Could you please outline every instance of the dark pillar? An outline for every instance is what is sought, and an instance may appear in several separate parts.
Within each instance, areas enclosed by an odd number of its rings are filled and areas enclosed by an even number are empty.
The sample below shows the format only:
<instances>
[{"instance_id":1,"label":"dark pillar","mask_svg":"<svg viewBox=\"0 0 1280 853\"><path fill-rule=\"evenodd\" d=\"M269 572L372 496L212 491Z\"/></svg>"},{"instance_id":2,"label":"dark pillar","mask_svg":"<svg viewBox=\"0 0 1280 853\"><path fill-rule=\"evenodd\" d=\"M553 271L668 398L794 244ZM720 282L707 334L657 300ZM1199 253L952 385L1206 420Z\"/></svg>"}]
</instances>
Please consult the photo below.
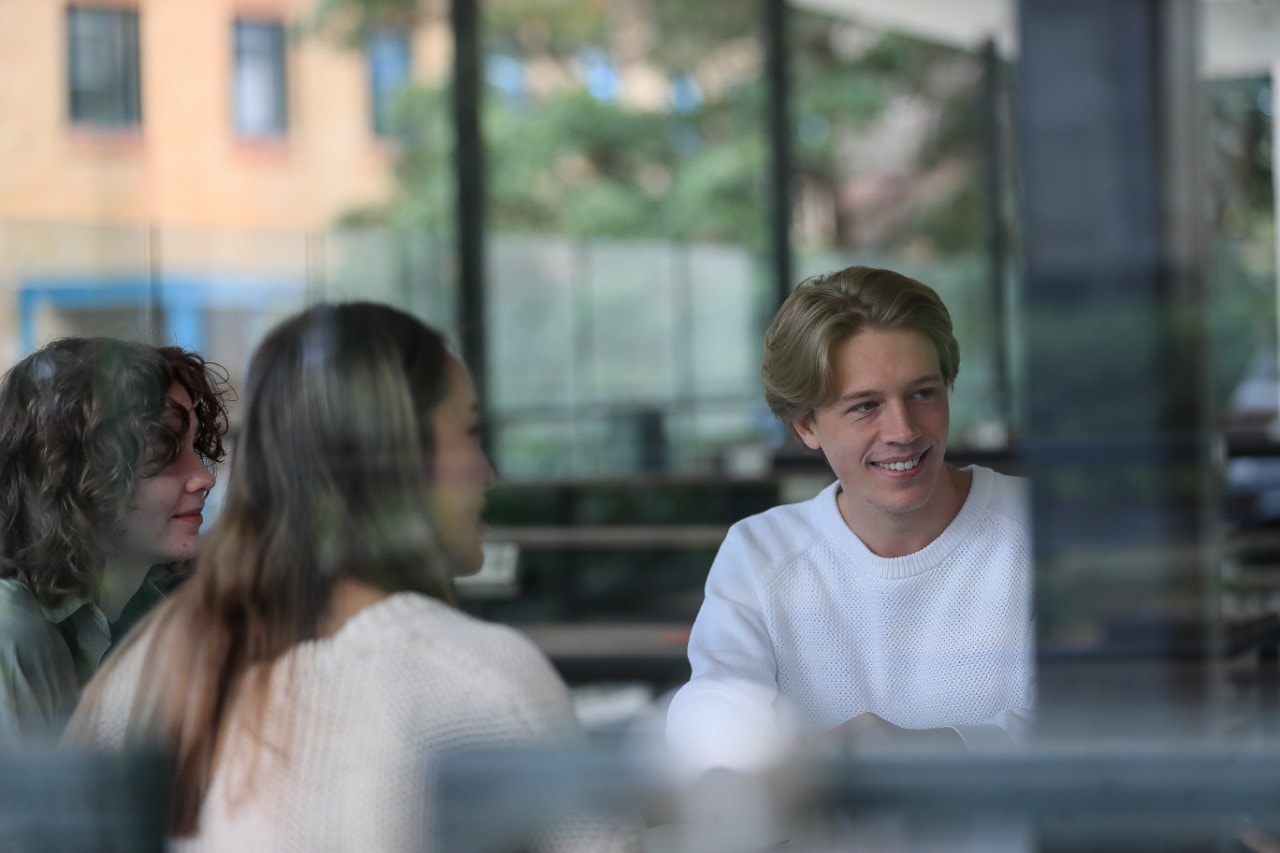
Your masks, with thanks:
<instances>
[{"instance_id":1,"label":"dark pillar","mask_svg":"<svg viewBox=\"0 0 1280 853\"><path fill-rule=\"evenodd\" d=\"M792 280L792 255L790 239L791 210L790 205L791 136L788 41L788 12L786 0L763 0L762 17L766 46L767 102L765 118L771 154L768 197L775 305L767 313L769 319L789 294L794 284Z\"/></svg>"},{"instance_id":2,"label":"dark pillar","mask_svg":"<svg viewBox=\"0 0 1280 853\"><path fill-rule=\"evenodd\" d=\"M1008 283L1009 247L1006 207L1007 184L1005 178L1008 167L1005 118L1007 114L1004 60L1000 56L993 40L988 40L983 47L981 55L983 71L981 97L982 102L984 195L986 210L986 239L993 323L997 336L993 344L993 367L998 398L996 412L1000 417L1011 419L1013 407L1007 343L1009 330L1007 312L1009 289Z\"/></svg>"},{"instance_id":3,"label":"dark pillar","mask_svg":"<svg viewBox=\"0 0 1280 853\"><path fill-rule=\"evenodd\" d=\"M1211 475L1207 352L1203 332L1198 54L1198 4L1192 0L1021 0L1017 98L1026 250L1026 391L1028 426L1024 464L1033 481L1037 567L1037 612L1040 647L1041 731L1047 734L1195 732L1202 725L1217 634L1209 599Z\"/></svg>"},{"instance_id":4,"label":"dark pillar","mask_svg":"<svg viewBox=\"0 0 1280 853\"><path fill-rule=\"evenodd\" d=\"M453 108L455 135L454 157L457 183L456 226L458 300L457 305L461 355L472 371L482 411L487 405L487 363L485 339L485 201L483 143L480 122L482 93L479 5L475 0L451 0L451 14L455 48L454 58Z\"/></svg>"}]
</instances>

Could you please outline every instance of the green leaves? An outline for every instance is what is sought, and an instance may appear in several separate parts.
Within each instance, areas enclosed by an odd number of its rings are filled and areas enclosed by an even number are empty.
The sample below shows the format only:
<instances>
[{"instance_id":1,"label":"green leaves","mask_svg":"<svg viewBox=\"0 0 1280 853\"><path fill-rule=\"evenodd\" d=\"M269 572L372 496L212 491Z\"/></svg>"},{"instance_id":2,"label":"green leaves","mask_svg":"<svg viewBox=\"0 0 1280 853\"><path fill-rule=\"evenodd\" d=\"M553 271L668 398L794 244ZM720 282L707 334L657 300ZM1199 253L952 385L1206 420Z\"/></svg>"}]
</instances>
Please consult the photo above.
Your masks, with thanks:
<instances>
[{"instance_id":1,"label":"green leaves","mask_svg":"<svg viewBox=\"0 0 1280 853\"><path fill-rule=\"evenodd\" d=\"M488 77L482 112L488 223L496 232L733 243L763 250L767 246L769 150L765 124L765 61L760 5L682 0L481 0L484 69ZM882 250L923 246L925 253L970 249L981 239L977 168L976 57L903 37L887 35L803 10L793 10L791 21L792 154L798 207L824 211L797 232L800 240L817 246ZM407 92L398 105L400 133L399 190L384 219L445 233L455 210L452 109L446 83ZM884 141L866 141L894 108L904 106L936 118L922 123L933 142L886 137L887 145L915 151L894 169L916 170L906 179L888 176L908 199L877 202L870 212L851 206L850 186L873 175L852 151L884 148ZM338 33L357 34L387 19L401 22L445 14L448 5L410 0L323 0L317 17ZM881 224L869 230L848 227L870 218ZM361 211L362 221L380 219L373 211Z\"/></svg>"}]
</instances>

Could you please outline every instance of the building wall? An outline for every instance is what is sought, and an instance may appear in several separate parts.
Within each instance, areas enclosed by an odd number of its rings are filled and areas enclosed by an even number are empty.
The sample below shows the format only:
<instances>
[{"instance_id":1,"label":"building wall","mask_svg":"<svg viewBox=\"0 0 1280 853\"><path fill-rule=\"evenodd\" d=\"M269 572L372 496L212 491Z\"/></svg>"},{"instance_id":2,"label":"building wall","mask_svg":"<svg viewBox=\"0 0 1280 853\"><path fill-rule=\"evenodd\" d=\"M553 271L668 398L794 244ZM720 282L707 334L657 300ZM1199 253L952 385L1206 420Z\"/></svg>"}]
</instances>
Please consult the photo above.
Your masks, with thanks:
<instances>
[{"instance_id":1,"label":"building wall","mask_svg":"<svg viewBox=\"0 0 1280 853\"><path fill-rule=\"evenodd\" d=\"M114 4L138 10L143 120L139 130L115 133L72 127L67 112L66 0L4 0L0 10L0 219L89 223L147 223L165 226L295 230L326 226L348 209L379 203L393 189L394 149L372 132L365 55L317 34L293 35L287 53L289 132L280 142L249 142L237 138L232 126L233 21L237 14L301 23L312 0L139 0ZM414 67L419 76L437 75L448 69L449 41L438 22L424 26L415 36Z\"/></svg>"}]
</instances>

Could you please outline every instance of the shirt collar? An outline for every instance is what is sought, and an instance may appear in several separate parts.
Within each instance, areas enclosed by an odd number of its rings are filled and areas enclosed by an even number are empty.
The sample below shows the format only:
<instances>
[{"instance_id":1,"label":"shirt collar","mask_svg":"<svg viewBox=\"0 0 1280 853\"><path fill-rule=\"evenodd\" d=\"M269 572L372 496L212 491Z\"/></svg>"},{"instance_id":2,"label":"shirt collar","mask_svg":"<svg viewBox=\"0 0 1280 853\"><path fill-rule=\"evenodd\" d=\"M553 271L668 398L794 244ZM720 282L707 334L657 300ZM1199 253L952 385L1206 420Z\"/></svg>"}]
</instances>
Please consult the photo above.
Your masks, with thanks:
<instances>
[{"instance_id":1,"label":"shirt collar","mask_svg":"<svg viewBox=\"0 0 1280 853\"><path fill-rule=\"evenodd\" d=\"M52 624L59 624L83 608L87 606L94 615L96 621L100 621L104 627L108 624L105 615L88 597L76 595L64 595L56 606L47 606L40 603L40 607L45 619Z\"/></svg>"},{"instance_id":2,"label":"shirt collar","mask_svg":"<svg viewBox=\"0 0 1280 853\"><path fill-rule=\"evenodd\" d=\"M97 669L112 640L112 628L104 613L93 601L83 596L67 595L62 598L56 606L48 607L41 605L41 610L47 622L57 626L70 648L78 679L83 686Z\"/></svg>"}]
</instances>

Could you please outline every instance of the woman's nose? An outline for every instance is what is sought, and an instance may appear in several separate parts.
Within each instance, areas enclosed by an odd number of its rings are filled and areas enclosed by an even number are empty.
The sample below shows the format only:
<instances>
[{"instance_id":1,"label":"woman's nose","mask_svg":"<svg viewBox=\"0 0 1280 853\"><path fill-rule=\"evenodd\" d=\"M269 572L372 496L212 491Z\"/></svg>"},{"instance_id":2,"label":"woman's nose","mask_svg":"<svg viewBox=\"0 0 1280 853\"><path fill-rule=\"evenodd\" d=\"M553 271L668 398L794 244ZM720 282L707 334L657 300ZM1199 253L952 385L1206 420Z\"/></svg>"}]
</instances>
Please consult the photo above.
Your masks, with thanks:
<instances>
[{"instance_id":1,"label":"woman's nose","mask_svg":"<svg viewBox=\"0 0 1280 853\"><path fill-rule=\"evenodd\" d=\"M210 467L193 448L187 448L183 454L184 465L188 466L187 487L188 491L194 492L203 491L207 492L215 486L216 478Z\"/></svg>"}]
</instances>

